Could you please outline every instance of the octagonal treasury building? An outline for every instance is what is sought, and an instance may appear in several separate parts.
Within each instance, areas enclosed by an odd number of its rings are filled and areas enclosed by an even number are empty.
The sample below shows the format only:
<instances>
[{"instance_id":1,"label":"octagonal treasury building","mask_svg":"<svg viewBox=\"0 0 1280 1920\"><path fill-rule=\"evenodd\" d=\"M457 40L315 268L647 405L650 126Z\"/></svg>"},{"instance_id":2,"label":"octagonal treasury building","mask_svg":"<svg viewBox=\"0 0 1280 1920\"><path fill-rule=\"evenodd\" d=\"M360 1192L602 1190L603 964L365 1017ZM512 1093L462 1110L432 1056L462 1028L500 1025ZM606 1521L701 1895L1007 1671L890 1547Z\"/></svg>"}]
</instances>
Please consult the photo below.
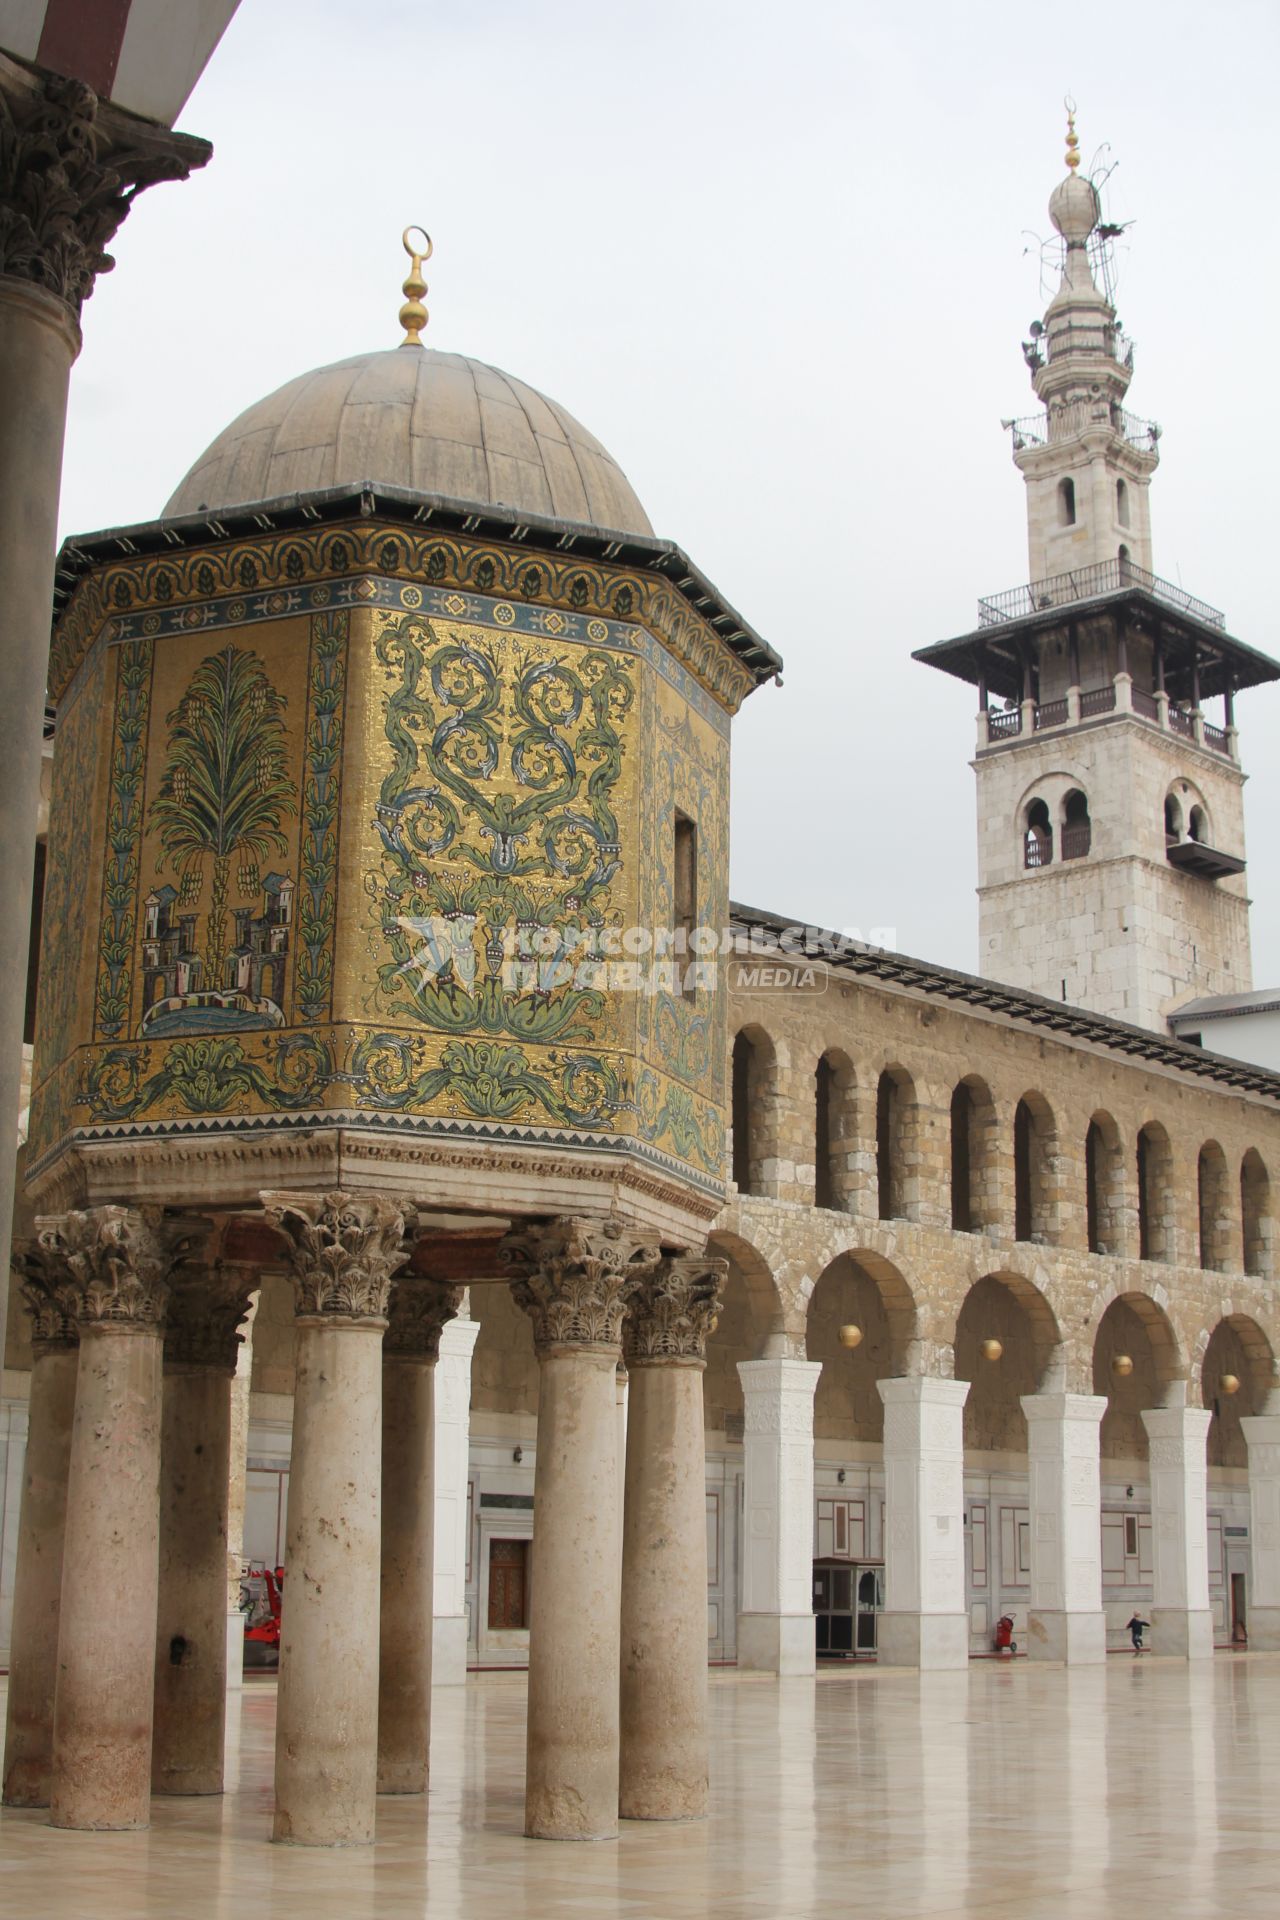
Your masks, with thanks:
<instances>
[{"instance_id":1,"label":"octagonal treasury building","mask_svg":"<svg viewBox=\"0 0 1280 1920\"><path fill-rule=\"evenodd\" d=\"M604 448L555 403L487 365L425 350L412 274L403 345L308 374L248 411L198 461L159 521L64 547L50 681L58 726L26 1175L38 1226L23 1258L39 1320L29 1448L39 1450L39 1371L78 1342L61 1584L33 1575L16 1597L8 1791L71 1827L144 1824L150 1791L214 1791L220 1783L226 1598L226 1433L239 1327L264 1269L289 1269L295 1298L292 1455L277 1757L276 1837L319 1844L372 1838L375 1791L425 1790L432 1644L432 1381L438 1341L467 1284L508 1286L528 1316L541 1367L527 1807L529 1833L581 1839L615 1831L620 1802L638 1813L700 1812L705 1796L705 1528L698 1364L720 1272L702 1256L723 1196L727 1042L723 985L673 961L676 931L727 919L728 728L740 701L780 663L673 544L655 539L636 496ZM672 1492L654 1450L638 1463L637 1512L661 1537L669 1628L650 1610L628 1623L645 1671L619 1704L619 1542L611 1489L621 1325L651 1352L650 1429L690 1456ZM103 1587L129 1590L122 1617L96 1605ZM46 1611L62 1597L55 1655Z\"/></svg>"}]
</instances>

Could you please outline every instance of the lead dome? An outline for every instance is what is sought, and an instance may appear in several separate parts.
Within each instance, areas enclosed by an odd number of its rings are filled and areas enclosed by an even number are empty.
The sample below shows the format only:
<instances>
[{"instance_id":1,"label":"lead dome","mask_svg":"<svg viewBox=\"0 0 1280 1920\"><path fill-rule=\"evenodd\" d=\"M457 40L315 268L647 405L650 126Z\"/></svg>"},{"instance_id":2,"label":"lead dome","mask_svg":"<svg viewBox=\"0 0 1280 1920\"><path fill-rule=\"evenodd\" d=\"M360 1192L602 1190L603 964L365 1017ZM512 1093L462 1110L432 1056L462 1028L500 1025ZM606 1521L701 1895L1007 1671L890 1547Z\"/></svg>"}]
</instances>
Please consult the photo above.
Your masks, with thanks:
<instances>
[{"instance_id":1,"label":"lead dome","mask_svg":"<svg viewBox=\"0 0 1280 1920\"><path fill-rule=\"evenodd\" d=\"M247 409L214 439L183 479L164 508L164 517L229 509L284 496L365 482L463 501L508 508L610 531L650 536L653 528L639 499L609 451L561 405L519 380L479 360L408 344L349 358L300 375Z\"/></svg>"}]
</instances>

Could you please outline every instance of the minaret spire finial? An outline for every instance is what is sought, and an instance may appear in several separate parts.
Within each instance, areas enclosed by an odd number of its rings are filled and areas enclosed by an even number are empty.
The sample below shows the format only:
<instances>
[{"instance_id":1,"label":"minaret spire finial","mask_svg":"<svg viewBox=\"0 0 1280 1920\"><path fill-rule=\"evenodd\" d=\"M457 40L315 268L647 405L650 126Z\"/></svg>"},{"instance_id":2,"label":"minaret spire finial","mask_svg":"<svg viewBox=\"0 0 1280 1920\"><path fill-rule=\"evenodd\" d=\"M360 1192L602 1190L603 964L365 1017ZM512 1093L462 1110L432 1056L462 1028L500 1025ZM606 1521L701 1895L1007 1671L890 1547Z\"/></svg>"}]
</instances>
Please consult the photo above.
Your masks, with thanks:
<instances>
[{"instance_id":1,"label":"minaret spire finial","mask_svg":"<svg viewBox=\"0 0 1280 1920\"><path fill-rule=\"evenodd\" d=\"M1068 95L1064 100L1067 116L1066 166L1073 174L1080 165L1079 143L1075 128L1075 101Z\"/></svg>"},{"instance_id":2,"label":"minaret spire finial","mask_svg":"<svg viewBox=\"0 0 1280 1920\"><path fill-rule=\"evenodd\" d=\"M403 232L402 243L411 260L411 269L403 284L402 290L406 298L398 317L406 332L401 346L422 347L420 336L428 321L428 311L422 300L428 286L422 274L422 263L433 255L433 244L429 234L420 226L410 225ZM425 244L421 251L411 244L411 235L418 235Z\"/></svg>"}]
</instances>

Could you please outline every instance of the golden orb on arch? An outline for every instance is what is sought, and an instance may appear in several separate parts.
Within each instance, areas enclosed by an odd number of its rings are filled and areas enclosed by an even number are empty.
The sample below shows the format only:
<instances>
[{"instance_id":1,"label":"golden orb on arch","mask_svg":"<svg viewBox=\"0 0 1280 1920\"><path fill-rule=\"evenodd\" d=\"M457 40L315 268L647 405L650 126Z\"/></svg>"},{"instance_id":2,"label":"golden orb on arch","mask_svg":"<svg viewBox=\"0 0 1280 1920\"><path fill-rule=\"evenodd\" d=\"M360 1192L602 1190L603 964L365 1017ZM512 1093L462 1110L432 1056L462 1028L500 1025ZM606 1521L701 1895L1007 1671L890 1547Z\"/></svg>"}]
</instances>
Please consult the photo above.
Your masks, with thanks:
<instances>
[{"instance_id":1,"label":"golden orb on arch","mask_svg":"<svg viewBox=\"0 0 1280 1920\"><path fill-rule=\"evenodd\" d=\"M1126 1378L1132 1375L1134 1368L1133 1358L1126 1354L1116 1354L1111 1361L1111 1369L1114 1375L1120 1378Z\"/></svg>"},{"instance_id":2,"label":"golden orb on arch","mask_svg":"<svg viewBox=\"0 0 1280 1920\"><path fill-rule=\"evenodd\" d=\"M1231 1373L1225 1373L1220 1376L1219 1387L1222 1394L1233 1395L1239 1391L1240 1383L1239 1377Z\"/></svg>"},{"instance_id":3,"label":"golden orb on arch","mask_svg":"<svg viewBox=\"0 0 1280 1920\"><path fill-rule=\"evenodd\" d=\"M839 1338L841 1345L848 1349L854 1349L861 1344L863 1337L863 1331L857 1324L849 1323L841 1326L839 1330Z\"/></svg>"},{"instance_id":4,"label":"golden orb on arch","mask_svg":"<svg viewBox=\"0 0 1280 1920\"><path fill-rule=\"evenodd\" d=\"M1003 1343L997 1338L991 1337L983 1340L981 1344L982 1353L987 1360L993 1362L998 1361L1003 1355Z\"/></svg>"}]
</instances>

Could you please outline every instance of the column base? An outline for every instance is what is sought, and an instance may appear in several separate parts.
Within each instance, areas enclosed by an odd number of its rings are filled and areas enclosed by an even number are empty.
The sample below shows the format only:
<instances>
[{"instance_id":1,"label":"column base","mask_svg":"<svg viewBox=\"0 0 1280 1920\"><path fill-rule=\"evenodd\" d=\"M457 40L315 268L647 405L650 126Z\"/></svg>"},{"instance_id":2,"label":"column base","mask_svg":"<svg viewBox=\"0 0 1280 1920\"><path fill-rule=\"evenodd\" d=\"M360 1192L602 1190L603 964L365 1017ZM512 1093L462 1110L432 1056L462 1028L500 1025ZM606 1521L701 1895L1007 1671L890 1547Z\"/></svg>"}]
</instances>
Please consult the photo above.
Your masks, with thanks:
<instances>
[{"instance_id":1,"label":"column base","mask_svg":"<svg viewBox=\"0 0 1280 1920\"><path fill-rule=\"evenodd\" d=\"M740 1613L737 1617L737 1662L739 1669L774 1673L782 1677L812 1676L816 1671L816 1634L812 1612L801 1615L789 1615L770 1613Z\"/></svg>"},{"instance_id":2,"label":"column base","mask_svg":"<svg viewBox=\"0 0 1280 1920\"><path fill-rule=\"evenodd\" d=\"M969 1656L969 1619L966 1613L932 1614L887 1611L879 1615L877 1641L878 1665L912 1667L924 1670L953 1670L967 1667Z\"/></svg>"},{"instance_id":3,"label":"column base","mask_svg":"<svg viewBox=\"0 0 1280 1920\"><path fill-rule=\"evenodd\" d=\"M226 1688L228 1692L241 1690L243 1686L244 1658L244 1615L238 1611L228 1614L227 1623Z\"/></svg>"},{"instance_id":4,"label":"column base","mask_svg":"<svg viewBox=\"0 0 1280 1920\"><path fill-rule=\"evenodd\" d=\"M1148 1650L1161 1655L1191 1659L1208 1658L1213 1654L1212 1614L1208 1611L1153 1607L1151 1614L1152 1629L1148 1642Z\"/></svg>"},{"instance_id":5,"label":"column base","mask_svg":"<svg viewBox=\"0 0 1280 1920\"><path fill-rule=\"evenodd\" d=\"M1030 1658L1072 1665L1102 1664L1106 1657L1106 1618L1102 1611L1077 1611L1042 1610L1029 1613L1024 1647Z\"/></svg>"},{"instance_id":6,"label":"column base","mask_svg":"<svg viewBox=\"0 0 1280 1920\"><path fill-rule=\"evenodd\" d=\"M436 1615L433 1621L432 1686L465 1684L467 1672L469 1617L465 1613L458 1615Z\"/></svg>"},{"instance_id":7,"label":"column base","mask_svg":"<svg viewBox=\"0 0 1280 1920\"><path fill-rule=\"evenodd\" d=\"M1280 1606L1262 1606L1254 1605L1249 1608L1246 1619L1247 1643L1250 1650L1261 1652L1280 1652Z\"/></svg>"}]
</instances>

